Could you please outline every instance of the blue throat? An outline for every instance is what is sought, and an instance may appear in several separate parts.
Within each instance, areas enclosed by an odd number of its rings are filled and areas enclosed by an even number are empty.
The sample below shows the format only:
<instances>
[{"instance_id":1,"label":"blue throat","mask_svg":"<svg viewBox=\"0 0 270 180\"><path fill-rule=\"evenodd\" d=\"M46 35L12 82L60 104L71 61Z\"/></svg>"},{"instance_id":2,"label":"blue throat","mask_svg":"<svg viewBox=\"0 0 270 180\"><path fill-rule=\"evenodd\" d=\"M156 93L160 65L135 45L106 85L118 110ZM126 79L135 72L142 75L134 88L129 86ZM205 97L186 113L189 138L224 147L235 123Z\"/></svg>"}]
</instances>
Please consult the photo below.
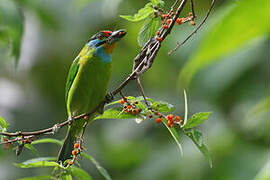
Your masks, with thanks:
<instances>
[{"instance_id":1,"label":"blue throat","mask_svg":"<svg viewBox=\"0 0 270 180\"><path fill-rule=\"evenodd\" d=\"M96 49L95 54L96 55L99 57L100 57L101 60L106 63L110 63L112 60L112 54L107 53L101 44L99 47L94 46L101 41L97 39L97 40L90 41L90 42L86 44L91 47Z\"/></svg>"}]
</instances>

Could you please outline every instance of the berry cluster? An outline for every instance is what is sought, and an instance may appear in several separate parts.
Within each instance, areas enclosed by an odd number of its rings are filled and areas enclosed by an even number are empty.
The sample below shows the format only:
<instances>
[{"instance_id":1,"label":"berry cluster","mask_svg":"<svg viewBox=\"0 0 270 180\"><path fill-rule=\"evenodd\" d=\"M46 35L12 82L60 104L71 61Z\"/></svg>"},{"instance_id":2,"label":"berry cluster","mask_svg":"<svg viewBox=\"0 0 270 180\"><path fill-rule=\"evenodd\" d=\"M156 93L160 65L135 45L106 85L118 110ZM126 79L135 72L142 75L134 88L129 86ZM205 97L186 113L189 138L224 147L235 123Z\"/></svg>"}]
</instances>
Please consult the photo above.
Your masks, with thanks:
<instances>
[{"instance_id":1,"label":"berry cluster","mask_svg":"<svg viewBox=\"0 0 270 180\"><path fill-rule=\"evenodd\" d=\"M80 154L81 149L80 148L80 144L76 142L74 145L74 150L72 151L73 159L73 160L67 162L69 166L70 165L71 166L76 158L77 155Z\"/></svg>"},{"instance_id":2,"label":"berry cluster","mask_svg":"<svg viewBox=\"0 0 270 180\"><path fill-rule=\"evenodd\" d=\"M162 24L162 28L164 29L168 29L168 28L172 21L172 16L174 16L174 11L171 9L169 13L162 14L160 15L162 22L161 20ZM194 26L196 24L194 20L194 17L192 12L189 12L188 17L177 18L176 21L177 24L180 25L183 23L190 21L190 25ZM156 33L157 37L156 36L157 41L162 42L163 38L162 40L161 34L159 29Z\"/></svg>"},{"instance_id":3,"label":"berry cluster","mask_svg":"<svg viewBox=\"0 0 270 180\"><path fill-rule=\"evenodd\" d=\"M168 125L171 129L174 125L174 123L181 124L182 122L181 117L179 116L175 116L172 114L170 114L166 116L166 119L168 123Z\"/></svg>"},{"instance_id":4,"label":"berry cluster","mask_svg":"<svg viewBox=\"0 0 270 180\"><path fill-rule=\"evenodd\" d=\"M138 108L137 107L138 101L128 101L126 97L124 97L124 98L120 100L120 104L121 103L123 107L123 111L126 113L128 113L134 115L138 115L142 110Z\"/></svg>"},{"instance_id":5,"label":"berry cluster","mask_svg":"<svg viewBox=\"0 0 270 180\"><path fill-rule=\"evenodd\" d=\"M150 111L154 114L149 113L151 114L148 114L148 118L151 119L153 116L153 114L158 117L155 119L156 123L161 123L162 121L162 119L163 115L156 110L152 110Z\"/></svg>"}]
</instances>

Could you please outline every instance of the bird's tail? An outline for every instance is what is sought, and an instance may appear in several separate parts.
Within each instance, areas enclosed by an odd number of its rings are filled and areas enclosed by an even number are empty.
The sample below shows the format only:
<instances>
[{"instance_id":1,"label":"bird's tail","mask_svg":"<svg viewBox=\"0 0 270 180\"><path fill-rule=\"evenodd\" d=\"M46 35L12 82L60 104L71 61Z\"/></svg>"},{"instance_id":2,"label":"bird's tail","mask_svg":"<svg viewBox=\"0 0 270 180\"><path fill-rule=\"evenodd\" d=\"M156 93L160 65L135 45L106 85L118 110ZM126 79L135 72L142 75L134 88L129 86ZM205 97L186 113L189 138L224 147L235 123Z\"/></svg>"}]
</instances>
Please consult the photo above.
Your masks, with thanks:
<instances>
[{"instance_id":1,"label":"bird's tail","mask_svg":"<svg viewBox=\"0 0 270 180\"><path fill-rule=\"evenodd\" d=\"M73 132L71 127L69 127L63 144L60 150L58 156L58 160L56 161L64 163L67 159L71 159L72 157L72 151L74 147L74 143L76 140L74 133L75 132Z\"/></svg>"}]
</instances>

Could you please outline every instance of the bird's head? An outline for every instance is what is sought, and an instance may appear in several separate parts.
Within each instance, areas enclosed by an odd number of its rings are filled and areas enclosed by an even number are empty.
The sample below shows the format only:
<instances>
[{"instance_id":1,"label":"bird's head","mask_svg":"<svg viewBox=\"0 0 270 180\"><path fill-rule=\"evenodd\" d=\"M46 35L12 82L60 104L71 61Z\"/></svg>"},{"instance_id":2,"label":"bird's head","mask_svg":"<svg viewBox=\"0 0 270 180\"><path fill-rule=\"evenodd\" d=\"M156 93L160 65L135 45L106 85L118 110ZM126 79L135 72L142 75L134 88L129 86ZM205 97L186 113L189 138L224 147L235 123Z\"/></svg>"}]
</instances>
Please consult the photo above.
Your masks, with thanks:
<instances>
[{"instance_id":1,"label":"bird's head","mask_svg":"<svg viewBox=\"0 0 270 180\"><path fill-rule=\"evenodd\" d=\"M95 48L101 48L101 47L105 49L107 53L112 53L112 51L114 47L115 42L116 42L123 38L126 34L126 30L120 29L122 30L110 31L103 31L99 32L91 37L89 41L88 40L88 45Z\"/></svg>"}]
</instances>

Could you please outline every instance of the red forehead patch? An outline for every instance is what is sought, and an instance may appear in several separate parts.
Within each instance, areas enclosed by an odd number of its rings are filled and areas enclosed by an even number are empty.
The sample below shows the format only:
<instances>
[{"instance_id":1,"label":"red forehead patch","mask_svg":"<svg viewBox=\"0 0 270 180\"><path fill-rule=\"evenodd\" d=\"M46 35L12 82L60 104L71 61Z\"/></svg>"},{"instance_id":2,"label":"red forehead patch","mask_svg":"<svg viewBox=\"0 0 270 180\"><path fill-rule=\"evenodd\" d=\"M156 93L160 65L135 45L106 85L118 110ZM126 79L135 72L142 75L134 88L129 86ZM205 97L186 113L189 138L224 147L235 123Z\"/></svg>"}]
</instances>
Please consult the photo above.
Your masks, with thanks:
<instances>
[{"instance_id":1,"label":"red forehead patch","mask_svg":"<svg viewBox=\"0 0 270 180\"><path fill-rule=\"evenodd\" d=\"M105 36L108 37L112 34L112 31L104 31Z\"/></svg>"}]
</instances>

